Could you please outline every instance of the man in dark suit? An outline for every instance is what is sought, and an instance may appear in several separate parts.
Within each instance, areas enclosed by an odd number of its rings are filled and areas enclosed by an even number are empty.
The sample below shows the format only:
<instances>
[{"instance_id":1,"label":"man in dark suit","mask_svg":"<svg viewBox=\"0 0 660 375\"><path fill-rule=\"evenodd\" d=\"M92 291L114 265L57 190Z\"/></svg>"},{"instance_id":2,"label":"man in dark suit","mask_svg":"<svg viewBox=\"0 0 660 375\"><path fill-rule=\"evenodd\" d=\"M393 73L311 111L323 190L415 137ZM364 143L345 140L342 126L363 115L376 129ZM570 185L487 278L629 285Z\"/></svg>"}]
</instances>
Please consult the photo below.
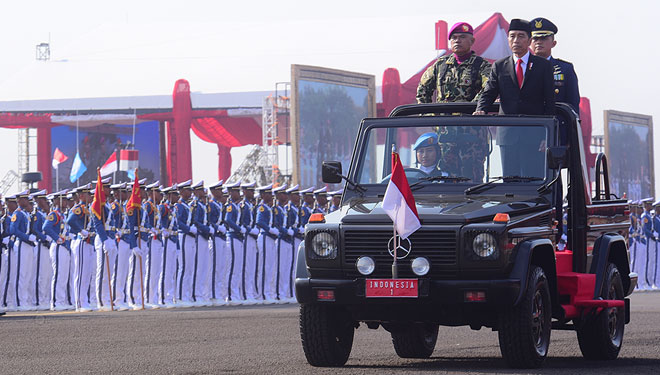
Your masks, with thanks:
<instances>
[{"instance_id":1,"label":"man in dark suit","mask_svg":"<svg viewBox=\"0 0 660 375\"><path fill-rule=\"evenodd\" d=\"M545 59L530 54L529 49L531 42L531 26L529 22L521 19L513 19L510 24L508 35L508 43L514 55L498 60L494 64L488 81L473 115L484 115L487 108L500 96L500 114L512 115L516 114L533 115L553 115L555 102L554 92L553 69L551 63ZM542 177L545 173L544 161L546 137L544 128L534 127L499 127L496 141L500 148L504 176L533 176Z\"/></svg>"}]
</instances>

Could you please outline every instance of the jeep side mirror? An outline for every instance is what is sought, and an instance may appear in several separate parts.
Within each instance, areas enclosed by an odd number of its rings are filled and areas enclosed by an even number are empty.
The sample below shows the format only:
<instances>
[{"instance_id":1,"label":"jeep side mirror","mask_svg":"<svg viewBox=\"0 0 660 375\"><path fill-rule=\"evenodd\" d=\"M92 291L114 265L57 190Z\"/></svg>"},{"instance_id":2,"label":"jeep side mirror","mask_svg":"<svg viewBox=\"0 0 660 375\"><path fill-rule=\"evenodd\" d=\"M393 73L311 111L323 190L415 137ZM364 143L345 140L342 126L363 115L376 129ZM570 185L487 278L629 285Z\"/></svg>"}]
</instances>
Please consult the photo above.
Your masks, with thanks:
<instances>
[{"instance_id":1,"label":"jeep side mirror","mask_svg":"<svg viewBox=\"0 0 660 375\"><path fill-rule=\"evenodd\" d=\"M556 147L548 147L546 150L547 162L550 169L558 170L564 168L568 167L568 148L565 146L560 146Z\"/></svg>"},{"instance_id":2,"label":"jeep side mirror","mask_svg":"<svg viewBox=\"0 0 660 375\"><path fill-rule=\"evenodd\" d=\"M342 180L342 167L341 162L337 161L324 161L322 164L322 181L326 183L340 183Z\"/></svg>"}]
</instances>

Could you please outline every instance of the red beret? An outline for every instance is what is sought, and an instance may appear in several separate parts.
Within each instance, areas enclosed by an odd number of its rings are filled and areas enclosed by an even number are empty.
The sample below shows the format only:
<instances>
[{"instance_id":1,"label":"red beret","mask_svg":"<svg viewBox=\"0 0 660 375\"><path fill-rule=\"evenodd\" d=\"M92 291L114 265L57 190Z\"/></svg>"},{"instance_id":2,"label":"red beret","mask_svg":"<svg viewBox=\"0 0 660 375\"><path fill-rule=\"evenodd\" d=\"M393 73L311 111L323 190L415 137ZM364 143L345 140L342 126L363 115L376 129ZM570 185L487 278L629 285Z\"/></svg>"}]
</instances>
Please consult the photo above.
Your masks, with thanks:
<instances>
[{"instance_id":1,"label":"red beret","mask_svg":"<svg viewBox=\"0 0 660 375\"><path fill-rule=\"evenodd\" d=\"M451 38L451 35L456 32L461 33L466 33L473 34L473 29L471 25L465 22L461 22L454 24L451 28L449 32L448 37Z\"/></svg>"}]
</instances>

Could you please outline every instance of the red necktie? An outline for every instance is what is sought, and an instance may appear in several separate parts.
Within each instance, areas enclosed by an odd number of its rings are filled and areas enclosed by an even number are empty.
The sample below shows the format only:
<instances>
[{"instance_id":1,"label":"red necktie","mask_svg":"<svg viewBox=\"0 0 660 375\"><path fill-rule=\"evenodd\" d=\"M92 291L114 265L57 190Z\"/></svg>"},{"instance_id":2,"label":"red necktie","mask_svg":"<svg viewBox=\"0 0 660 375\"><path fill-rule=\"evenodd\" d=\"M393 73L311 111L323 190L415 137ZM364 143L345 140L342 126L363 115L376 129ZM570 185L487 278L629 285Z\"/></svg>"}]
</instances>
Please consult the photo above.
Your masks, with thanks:
<instances>
[{"instance_id":1,"label":"red necktie","mask_svg":"<svg viewBox=\"0 0 660 375\"><path fill-rule=\"evenodd\" d=\"M516 73L519 86L519 88L521 88L523 83L523 76L522 63L522 59L518 59L517 64Z\"/></svg>"}]
</instances>

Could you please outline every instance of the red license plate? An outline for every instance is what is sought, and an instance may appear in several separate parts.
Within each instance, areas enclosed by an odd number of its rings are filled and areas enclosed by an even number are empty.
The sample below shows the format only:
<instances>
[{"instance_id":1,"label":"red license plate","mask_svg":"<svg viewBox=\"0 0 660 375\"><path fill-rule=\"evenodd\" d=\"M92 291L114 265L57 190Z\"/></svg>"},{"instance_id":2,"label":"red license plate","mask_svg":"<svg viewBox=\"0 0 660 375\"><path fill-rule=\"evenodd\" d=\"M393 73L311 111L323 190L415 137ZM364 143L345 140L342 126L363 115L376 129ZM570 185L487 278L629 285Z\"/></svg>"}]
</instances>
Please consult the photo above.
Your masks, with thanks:
<instances>
[{"instance_id":1,"label":"red license plate","mask_svg":"<svg viewBox=\"0 0 660 375\"><path fill-rule=\"evenodd\" d=\"M418 279L366 279L366 298L418 298Z\"/></svg>"}]
</instances>

